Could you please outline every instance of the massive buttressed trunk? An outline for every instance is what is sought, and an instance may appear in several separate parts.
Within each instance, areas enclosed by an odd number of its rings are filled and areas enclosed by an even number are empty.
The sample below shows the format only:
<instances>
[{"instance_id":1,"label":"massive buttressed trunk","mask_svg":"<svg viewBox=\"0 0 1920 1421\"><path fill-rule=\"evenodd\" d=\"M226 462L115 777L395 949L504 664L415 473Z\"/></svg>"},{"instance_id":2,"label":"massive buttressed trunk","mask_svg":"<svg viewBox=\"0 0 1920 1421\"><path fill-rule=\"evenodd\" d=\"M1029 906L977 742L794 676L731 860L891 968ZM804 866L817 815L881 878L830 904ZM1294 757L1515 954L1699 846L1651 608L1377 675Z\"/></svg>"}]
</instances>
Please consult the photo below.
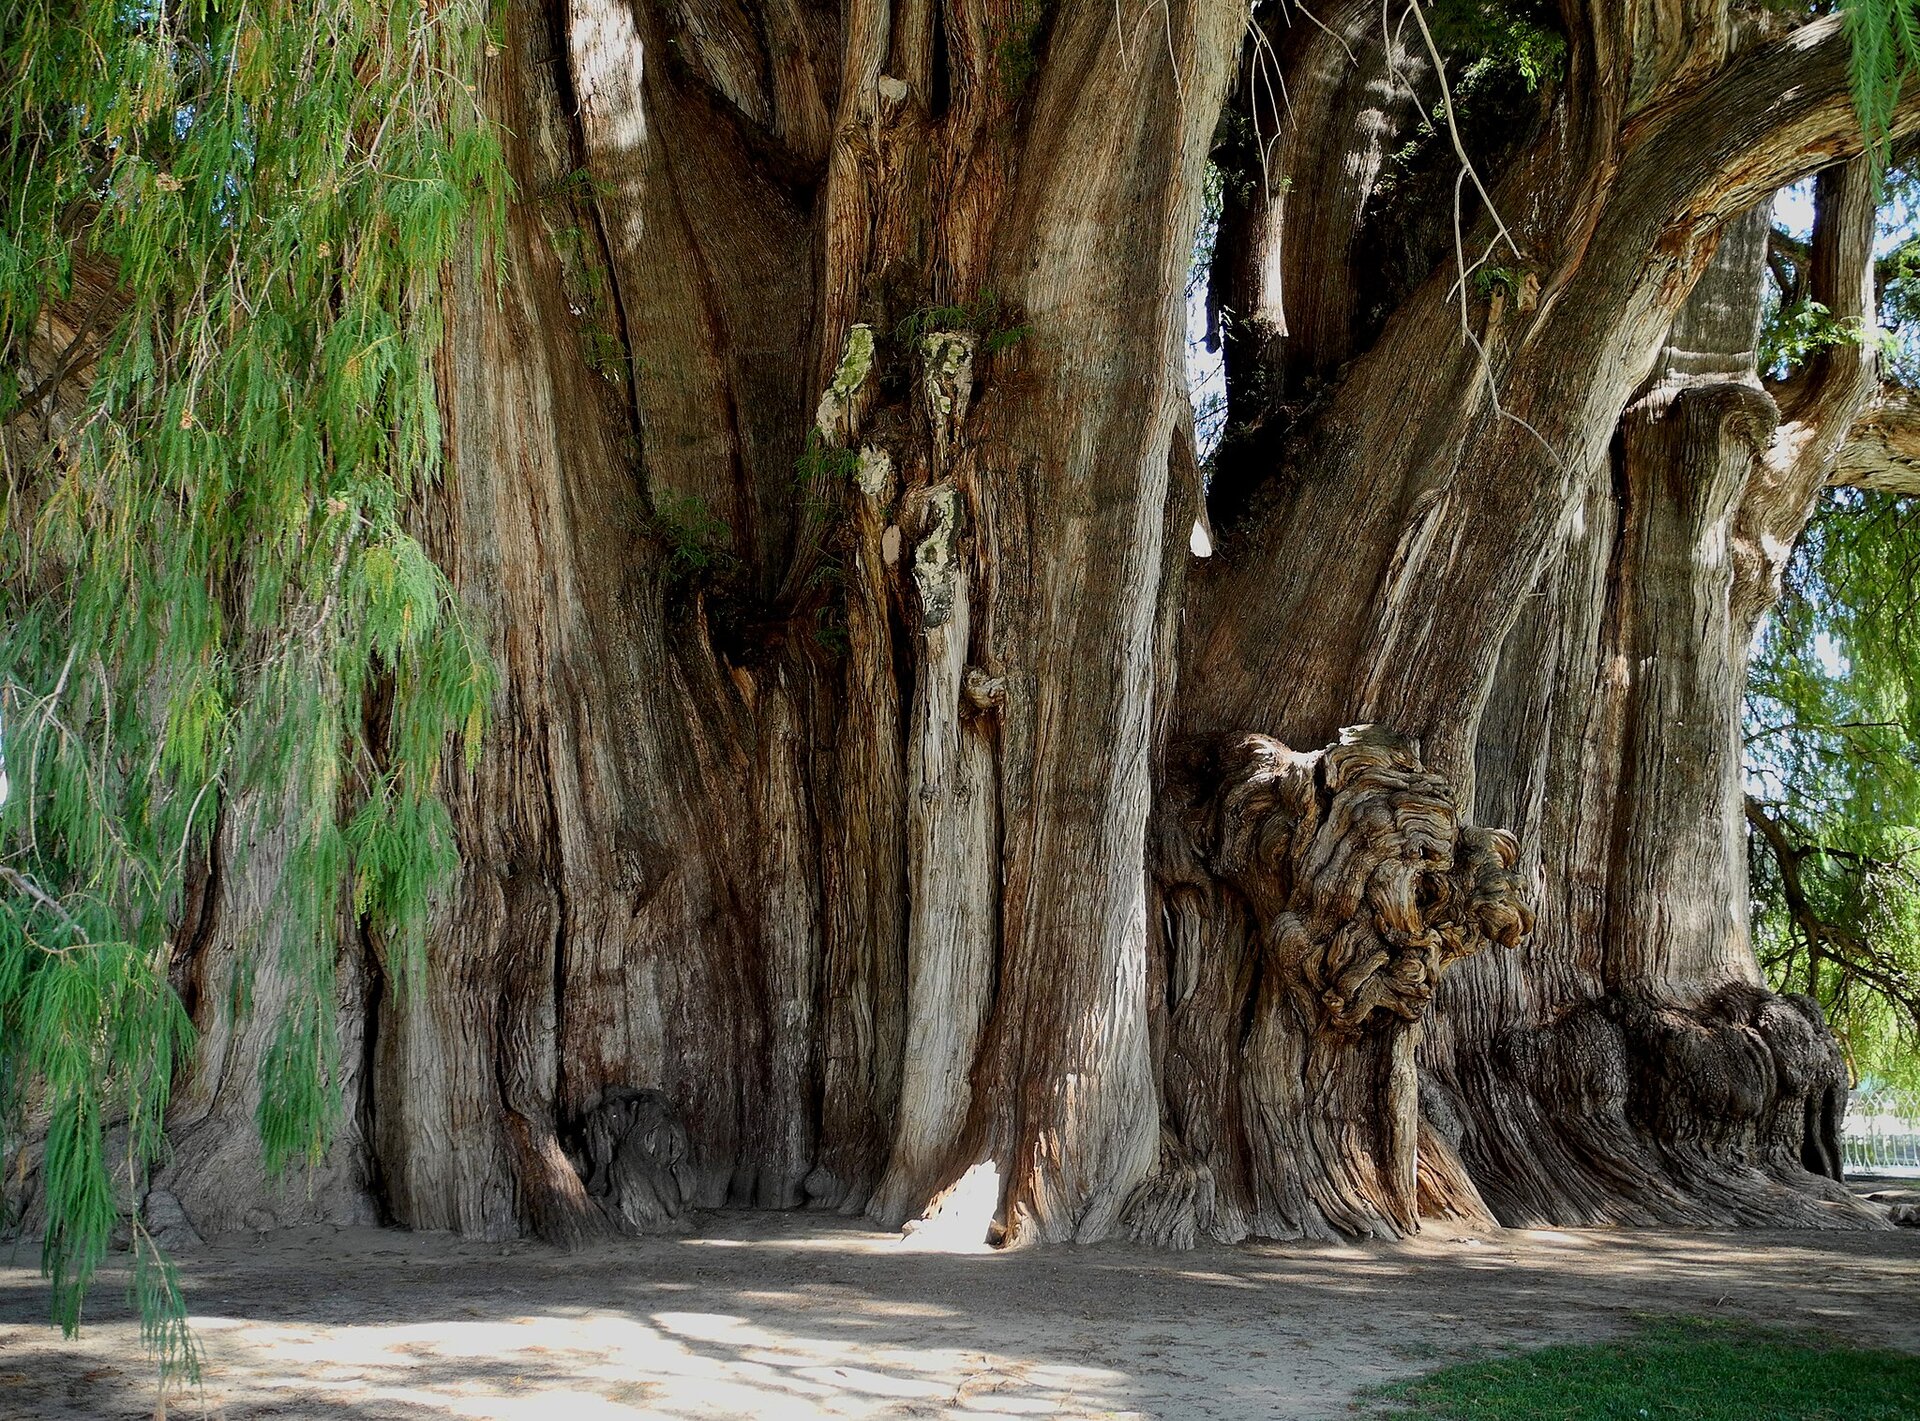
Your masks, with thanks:
<instances>
[{"instance_id":1,"label":"massive buttressed trunk","mask_svg":"<svg viewBox=\"0 0 1920 1421\"><path fill-rule=\"evenodd\" d=\"M765 0L511 4L480 91L504 138L516 197L476 262L445 274L444 475L412 517L491 652L501 687L478 759L444 771L461 867L437 898L423 974L406 979L377 932L352 925L341 1005L348 1112L323 1189L256 1192L233 1162L266 1027L234 1016L217 982L259 921L273 806L229 806L180 976L207 1027L166 1187L209 1226L379 1209L408 1226L565 1240L679 1225L696 1207L817 1205L898 1225L928 1217L1001 1242L1405 1234L1423 1219L1868 1222L1835 1182L1836 1057L1813 1007L1763 990L1745 937L1738 714L1746 651L1781 564L1873 383L1866 346L1836 347L1788 389L1756 378L1757 203L1859 146L1838 19L1786 32L1709 7L1564 8L1565 67L1536 88L1511 83L1463 140L1505 226L1457 178L1446 118L1417 129L1445 66L1409 26L1354 4L1306 21L1218 0ZM1183 293L1210 152L1231 177L1210 289L1227 345L1228 437L1204 489L1185 386ZM1823 173L1814 280L1832 311L1870 320L1871 181L1859 161ZM1187 551L1204 498L1220 544L1205 563Z\"/></svg>"}]
</instances>

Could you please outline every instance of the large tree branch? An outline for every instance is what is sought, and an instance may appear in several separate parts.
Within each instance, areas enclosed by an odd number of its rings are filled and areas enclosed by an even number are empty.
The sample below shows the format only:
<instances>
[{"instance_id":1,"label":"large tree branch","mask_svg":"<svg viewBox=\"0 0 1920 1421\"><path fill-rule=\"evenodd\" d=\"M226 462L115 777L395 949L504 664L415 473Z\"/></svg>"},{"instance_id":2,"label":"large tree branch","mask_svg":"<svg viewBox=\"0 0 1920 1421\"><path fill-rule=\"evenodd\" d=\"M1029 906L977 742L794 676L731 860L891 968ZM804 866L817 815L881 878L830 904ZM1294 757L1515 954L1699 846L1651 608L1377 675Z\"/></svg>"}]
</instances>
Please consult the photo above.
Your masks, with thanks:
<instances>
[{"instance_id":1,"label":"large tree branch","mask_svg":"<svg viewBox=\"0 0 1920 1421\"><path fill-rule=\"evenodd\" d=\"M1673 212L1718 219L1749 208L1777 190L1864 149L1864 131L1852 101L1849 79L1851 48L1842 14L1834 14L1803 25L1776 41L1748 50L1708 81L1638 117L1626 135L1630 162L1647 164L1648 181L1668 191ZM1896 139L1920 129L1920 95L1910 90L1893 117L1892 134Z\"/></svg>"},{"instance_id":2,"label":"large tree branch","mask_svg":"<svg viewBox=\"0 0 1920 1421\"><path fill-rule=\"evenodd\" d=\"M1884 386L1877 400L1854 422L1842 446L1829 483L1920 498L1920 395L1897 386Z\"/></svg>"},{"instance_id":3,"label":"large tree branch","mask_svg":"<svg viewBox=\"0 0 1920 1421\"><path fill-rule=\"evenodd\" d=\"M1920 999L1906 975L1898 967L1882 960L1868 940L1823 918L1811 903L1800 874L1800 861L1812 854L1832 851L1794 843L1783 823L1769 815L1759 801L1749 794L1744 802L1747 822L1766 845L1778 869L1787 909L1810 954L1866 981L1920 1026Z\"/></svg>"},{"instance_id":4,"label":"large tree branch","mask_svg":"<svg viewBox=\"0 0 1920 1421\"><path fill-rule=\"evenodd\" d=\"M7 422L42 413L51 421L74 406L90 380L99 354L126 310L127 295L118 285L116 269L80 249L73 252L69 290L49 300L40 310L29 338L15 349L16 374L29 384Z\"/></svg>"},{"instance_id":5,"label":"large tree branch","mask_svg":"<svg viewBox=\"0 0 1920 1421\"><path fill-rule=\"evenodd\" d=\"M1774 477L1792 479L1800 497L1808 501L1828 475L1845 434L1872 397L1876 379L1876 301L1872 250L1877 221L1877 185L1867 161L1858 158L1819 173L1815 185L1815 219L1801 281L1806 297L1826 308L1842 335L1818 351L1796 377L1772 390L1781 407L1783 436L1767 454Z\"/></svg>"},{"instance_id":6,"label":"large tree branch","mask_svg":"<svg viewBox=\"0 0 1920 1421\"><path fill-rule=\"evenodd\" d=\"M104 307L96 305L85 314L74 333L48 372L22 397L12 417L30 416L37 413L43 401L57 390L72 372L84 363L90 364L97 352L87 343L107 314Z\"/></svg>"},{"instance_id":7,"label":"large tree branch","mask_svg":"<svg viewBox=\"0 0 1920 1421\"><path fill-rule=\"evenodd\" d=\"M1794 244L1802 249L1797 256L1783 245L1783 241L1791 241L1775 228L1770 235L1766 259L1767 265L1781 293L1782 307L1791 308L1797 305L1800 299L1801 274L1804 270L1804 244Z\"/></svg>"},{"instance_id":8,"label":"large tree branch","mask_svg":"<svg viewBox=\"0 0 1920 1421\"><path fill-rule=\"evenodd\" d=\"M1772 388L1782 416L1743 494L1732 531L1737 573L1732 593L1737 635L1744 636L1777 596L1780 574L1831 475L1848 431L1873 395L1876 371L1872 246L1876 220L1876 184L1866 159L1859 158L1820 172L1815 187L1815 220L1806 258L1798 267L1805 295L1822 304L1851 336L1824 347L1792 380Z\"/></svg>"}]
</instances>

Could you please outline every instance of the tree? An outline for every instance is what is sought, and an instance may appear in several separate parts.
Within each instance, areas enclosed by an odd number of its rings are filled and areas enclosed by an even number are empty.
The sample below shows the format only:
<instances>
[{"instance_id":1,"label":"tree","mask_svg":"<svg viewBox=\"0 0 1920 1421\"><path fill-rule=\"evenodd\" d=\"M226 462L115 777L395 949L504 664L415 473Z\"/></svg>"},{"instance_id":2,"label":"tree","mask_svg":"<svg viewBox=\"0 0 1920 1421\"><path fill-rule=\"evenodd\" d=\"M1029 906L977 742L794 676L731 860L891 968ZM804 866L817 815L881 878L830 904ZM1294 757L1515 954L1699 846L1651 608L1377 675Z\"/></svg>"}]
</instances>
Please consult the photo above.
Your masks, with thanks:
<instances>
[{"instance_id":1,"label":"tree","mask_svg":"<svg viewBox=\"0 0 1920 1421\"><path fill-rule=\"evenodd\" d=\"M1399 1233L1434 1215L1526 1221L1874 1222L1836 1181L1843 1066L1814 1004L1764 989L1747 931L1738 720L1750 635L1874 380L1870 341L1836 343L1772 393L1753 374L1768 198L1819 171L1807 289L1840 321L1869 324L1873 187L1842 19L1705 8L1287 10L1216 5L580 3L510 6L484 45L472 14L339 4L330 46L311 15L31 16L8 34L11 163L55 185L17 213L8 527L16 693L6 1007L18 1022L99 959L196 1027L163 1158L154 1133L178 1024L62 1065L39 1045L9 1057L21 1119L54 1122L39 1169L50 1229L103 1237L70 1192L118 1108L134 1122L125 1175L206 1230L381 1210L409 1226L582 1241L724 1203L862 1211L891 1226L941 1211L1003 1242ZM1182 292L1211 154L1226 193L1210 283L1227 350L1227 433L1202 474L1182 364ZM103 35L150 58L147 90L90 67L91 105L68 102L46 56ZM62 1018L108 1031L118 1010L93 995ZM1884 102L1868 131L1901 137L1917 111ZM1865 75L1876 102L1908 56ZM305 1180L262 1183L304 1153Z\"/></svg>"},{"instance_id":2,"label":"tree","mask_svg":"<svg viewBox=\"0 0 1920 1421\"><path fill-rule=\"evenodd\" d=\"M1842 487L1829 490L1790 564L1787 592L1756 657L1748 698L1746 741L1758 774L1748 796L1757 948L1770 979L1805 991L1825 1008L1854 1075L1862 1084L1911 1085L1920 1030L1920 828L1920 735L1916 735L1915 627L1910 579L1903 570L1916 557L1916 519L1909 499ZM1885 417L1876 414L1865 436L1878 441Z\"/></svg>"},{"instance_id":3,"label":"tree","mask_svg":"<svg viewBox=\"0 0 1920 1421\"><path fill-rule=\"evenodd\" d=\"M1746 732L1756 944L1770 980L1804 990L1821 1001L1861 1088L1912 1085L1920 1027L1920 889L1913 861L1920 810L1920 729L1911 569L1920 551L1920 521L1914 514L1916 435L1909 389L1915 381L1916 315L1913 152L1910 139L1893 151L1875 249L1875 302L1882 325L1882 390L1848 435L1829 488L1795 550L1750 675ZM1769 289L1760 365L1781 375L1835 338L1849 338L1804 290L1808 255L1803 236L1776 222L1768 240Z\"/></svg>"}]
</instances>

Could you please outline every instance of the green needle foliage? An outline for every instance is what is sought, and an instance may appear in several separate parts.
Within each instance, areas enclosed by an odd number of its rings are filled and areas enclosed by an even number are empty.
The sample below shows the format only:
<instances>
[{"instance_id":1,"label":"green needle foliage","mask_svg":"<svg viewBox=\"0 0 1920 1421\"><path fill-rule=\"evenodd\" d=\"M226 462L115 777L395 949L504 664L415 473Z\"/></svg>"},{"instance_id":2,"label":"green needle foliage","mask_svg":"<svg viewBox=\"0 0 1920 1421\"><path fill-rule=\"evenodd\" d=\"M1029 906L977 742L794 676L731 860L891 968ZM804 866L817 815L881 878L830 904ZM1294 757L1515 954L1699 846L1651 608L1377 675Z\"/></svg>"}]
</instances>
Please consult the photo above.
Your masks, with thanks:
<instances>
[{"instance_id":1,"label":"green needle foliage","mask_svg":"<svg viewBox=\"0 0 1920 1421\"><path fill-rule=\"evenodd\" d=\"M277 897L255 950L295 980L263 1070L259 1129L271 1167L326 1151L339 1092L333 977L340 927L354 910L371 918L400 978L419 955L431 890L455 862L451 826L434 787L450 736L475 746L491 691L490 670L442 575L402 525L402 511L439 464L440 440L432 371L440 271L499 223L506 188L501 155L471 87L487 38L480 0L0 0L0 692L11 792L0 809L0 1144L10 1187L35 1177L56 1317L70 1330L116 1227L133 1231L135 1296L163 1364L193 1366L177 1285L131 1206L162 1149L162 1118L192 1027L169 981L188 867L208 853L223 815L278 853ZM46 374L64 367L86 392L57 407Z\"/></svg>"},{"instance_id":2,"label":"green needle foliage","mask_svg":"<svg viewBox=\"0 0 1920 1421\"><path fill-rule=\"evenodd\" d=\"M1878 167L1884 168L1891 146L1891 125L1903 86L1920 70L1920 0L1846 0L1844 9L1850 47L1850 82L1854 104L1865 130L1868 147Z\"/></svg>"},{"instance_id":3,"label":"green needle foliage","mask_svg":"<svg viewBox=\"0 0 1920 1421\"><path fill-rule=\"evenodd\" d=\"M1782 599L1764 629L1750 667L1745 728L1754 944L1774 986L1819 998L1862 1086L1920 1087L1920 590L1920 500L1836 487L1825 492L1784 574ZM1906 385L1920 368L1920 287L1916 287L1916 171L1910 144L1903 142L1883 183L1877 235L1878 349L1882 377ZM1785 379L1822 348L1867 336L1845 328L1807 298L1810 253L1804 238L1776 226L1770 240L1768 298L1761 339L1762 370Z\"/></svg>"},{"instance_id":4,"label":"green needle foliage","mask_svg":"<svg viewBox=\"0 0 1920 1421\"><path fill-rule=\"evenodd\" d=\"M1755 652L1746 702L1749 787L1756 809L1777 827L1776 836L1752 836L1755 944L1776 985L1820 998L1857 1074L1904 1086L1920 1085L1920 501L1838 487L1828 490L1787 571L1783 596Z\"/></svg>"}]
</instances>

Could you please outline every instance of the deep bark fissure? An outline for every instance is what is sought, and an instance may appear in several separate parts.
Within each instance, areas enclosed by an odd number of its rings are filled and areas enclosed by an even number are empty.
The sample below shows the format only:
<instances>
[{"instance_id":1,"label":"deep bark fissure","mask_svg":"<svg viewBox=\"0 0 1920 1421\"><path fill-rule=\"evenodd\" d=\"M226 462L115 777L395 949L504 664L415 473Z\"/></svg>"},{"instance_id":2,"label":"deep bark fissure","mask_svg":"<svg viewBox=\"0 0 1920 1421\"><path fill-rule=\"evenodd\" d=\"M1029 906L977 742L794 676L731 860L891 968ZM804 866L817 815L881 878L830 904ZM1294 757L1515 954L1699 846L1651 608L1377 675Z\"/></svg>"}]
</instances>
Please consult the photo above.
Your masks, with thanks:
<instances>
[{"instance_id":1,"label":"deep bark fissure","mask_svg":"<svg viewBox=\"0 0 1920 1421\"><path fill-rule=\"evenodd\" d=\"M362 1141L378 1139L377 1097L372 1087L377 1068L377 1049L381 1028L381 1001L387 989L386 975L373 935L365 923L359 923L355 937L367 986L364 1030L359 1059L360 1088L351 1106ZM366 1160L365 1191L373 1221L384 1226L396 1221L381 1169L378 1152L369 1148Z\"/></svg>"},{"instance_id":2,"label":"deep bark fissure","mask_svg":"<svg viewBox=\"0 0 1920 1421\"><path fill-rule=\"evenodd\" d=\"M549 954L551 969L547 986L551 994L550 1007L556 1022L564 1018L566 994L566 926L568 915L563 879L549 867L546 878L553 902L552 940ZM555 1051L553 1094L556 1103L568 1100L566 1054ZM548 835L557 838L559 811L553 795L551 770L543 780ZM556 1138L564 1138L570 1126L563 1109L555 1124ZM495 1029L500 1032L501 1048L497 1059L504 1060L507 1054L506 1042L511 1039L501 1023ZM505 1079L495 1081L503 1100L511 1099Z\"/></svg>"}]
</instances>

